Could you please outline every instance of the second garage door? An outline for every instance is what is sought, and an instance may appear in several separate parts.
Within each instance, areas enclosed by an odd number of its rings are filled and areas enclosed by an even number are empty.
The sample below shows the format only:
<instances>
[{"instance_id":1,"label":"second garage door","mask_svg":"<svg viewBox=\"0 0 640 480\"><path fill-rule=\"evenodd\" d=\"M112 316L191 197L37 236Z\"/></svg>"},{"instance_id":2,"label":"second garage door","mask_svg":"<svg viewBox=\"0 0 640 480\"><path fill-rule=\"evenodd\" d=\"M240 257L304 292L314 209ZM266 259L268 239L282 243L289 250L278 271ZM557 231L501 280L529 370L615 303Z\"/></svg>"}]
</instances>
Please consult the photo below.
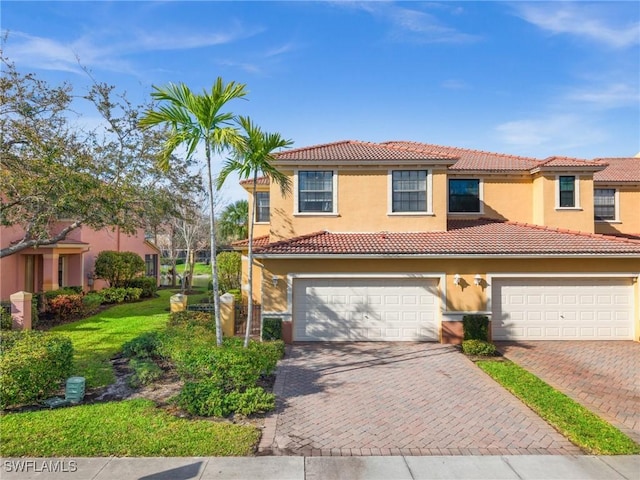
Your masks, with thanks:
<instances>
[{"instance_id":1,"label":"second garage door","mask_svg":"<svg viewBox=\"0 0 640 480\"><path fill-rule=\"evenodd\" d=\"M496 279L493 283L492 299L493 303L492 332L493 340L627 340L633 338L633 296L631 280L623 278L612 278L568 279Z\"/></svg>"},{"instance_id":2,"label":"second garage door","mask_svg":"<svg viewBox=\"0 0 640 480\"><path fill-rule=\"evenodd\" d=\"M352 278L336 279L315 278L294 280L294 319L294 341L437 341L439 337L437 312L439 303L437 290L437 280L420 278Z\"/></svg>"}]
</instances>

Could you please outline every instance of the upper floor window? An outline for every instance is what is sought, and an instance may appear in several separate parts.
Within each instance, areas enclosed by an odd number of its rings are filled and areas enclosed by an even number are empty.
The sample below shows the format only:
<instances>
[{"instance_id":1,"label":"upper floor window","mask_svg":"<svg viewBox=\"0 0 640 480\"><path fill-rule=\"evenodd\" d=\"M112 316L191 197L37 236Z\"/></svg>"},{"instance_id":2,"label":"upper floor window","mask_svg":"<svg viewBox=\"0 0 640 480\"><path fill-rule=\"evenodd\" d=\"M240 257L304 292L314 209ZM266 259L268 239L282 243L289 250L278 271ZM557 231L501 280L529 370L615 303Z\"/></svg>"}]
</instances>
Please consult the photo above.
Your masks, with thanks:
<instances>
[{"instance_id":1,"label":"upper floor window","mask_svg":"<svg viewBox=\"0 0 640 480\"><path fill-rule=\"evenodd\" d=\"M602 189L596 188L594 191L594 216L595 220L604 221L616 220L616 193L615 189L606 188Z\"/></svg>"},{"instance_id":2,"label":"upper floor window","mask_svg":"<svg viewBox=\"0 0 640 480\"><path fill-rule=\"evenodd\" d=\"M299 171L297 175L298 181L298 213L334 213L334 171Z\"/></svg>"},{"instance_id":3,"label":"upper floor window","mask_svg":"<svg viewBox=\"0 0 640 480\"><path fill-rule=\"evenodd\" d=\"M454 213L482 213L481 208L481 184L479 179L449 179L449 212Z\"/></svg>"},{"instance_id":4,"label":"upper floor window","mask_svg":"<svg viewBox=\"0 0 640 480\"><path fill-rule=\"evenodd\" d=\"M424 170L408 170L404 171L392 171L392 212L428 212L427 197L427 182L428 172Z\"/></svg>"},{"instance_id":5,"label":"upper floor window","mask_svg":"<svg viewBox=\"0 0 640 480\"><path fill-rule=\"evenodd\" d=\"M562 208L571 208L576 207L576 176L559 176L558 183L559 187L558 191L559 207Z\"/></svg>"},{"instance_id":6,"label":"upper floor window","mask_svg":"<svg viewBox=\"0 0 640 480\"><path fill-rule=\"evenodd\" d=\"M256 204L255 221L259 223L265 223L269 222L270 218L270 201L269 192L256 192Z\"/></svg>"}]
</instances>

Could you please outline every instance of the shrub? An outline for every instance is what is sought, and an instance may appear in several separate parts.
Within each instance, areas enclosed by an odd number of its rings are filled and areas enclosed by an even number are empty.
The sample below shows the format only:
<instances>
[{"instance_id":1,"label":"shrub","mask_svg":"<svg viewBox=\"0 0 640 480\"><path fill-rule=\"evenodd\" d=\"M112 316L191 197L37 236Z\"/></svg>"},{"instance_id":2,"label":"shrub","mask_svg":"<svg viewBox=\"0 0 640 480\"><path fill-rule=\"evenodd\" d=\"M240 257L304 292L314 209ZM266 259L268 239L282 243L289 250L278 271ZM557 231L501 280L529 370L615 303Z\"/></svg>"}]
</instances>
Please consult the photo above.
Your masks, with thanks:
<instances>
[{"instance_id":1,"label":"shrub","mask_svg":"<svg viewBox=\"0 0 640 480\"><path fill-rule=\"evenodd\" d=\"M109 304L135 301L140 299L142 293L142 289L138 288L110 287L97 292L101 295L103 303Z\"/></svg>"},{"instance_id":2,"label":"shrub","mask_svg":"<svg viewBox=\"0 0 640 480\"><path fill-rule=\"evenodd\" d=\"M37 331L0 332L0 408L4 408L39 401L55 393L60 387L62 383L72 372L73 348L71 340L61 335Z\"/></svg>"},{"instance_id":3,"label":"shrub","mask_svg":"<svg viewBox=\"0 0 640 480\"><path fill-rule=\"evenodd\" d=\"M77 295L83 293L82 287L64 287L59 289L50 291L44 292L44 297L47 302L59 296L64 295Z\"/></svg>"},{"instance_id":4,"label":"shrub","mask_svg":"<svg viewBox=\"0 0 640 480\"><path fill-rule=\"evenodd\" d=\"M56 320L61 321L71 320L81 318L84 314L85 310L83 300L83 296L79 294L61 294L52 298L47 301L47 311L52 314Z\"/></svg>"},{"instance_id":5,"label":"shrub","mask_svg":"<svg viewBox=\"0 0 640 480\"><path fill-rule=\"evenodd\" d=\"M105 251L99 253L96 259L94 270L96 277L107 281L110 287L125 287L127 282L132 280L145 271L145 262L139 255L133 252L127 252Z\"/></svg>"},{"instance_id":6,"label":"shrub","mask_svg":"<svg viewBox=\"0 0 640 480\"><path fill-rule=\"evenodd\" d=\"M464 353L468 355L487 356L494 356L496 353L496 348L493 344L486 341L473 339L463 341L462 345L462 349Z\"/></svg>"},{"instance_id":7,"label":"shrub","mask_svg":"<svg viewBox=\"0 0 640 480\"><path fill-rule=\"evenodd\" d=\"M155 277L137 277L128 281L127 281L125 286L129 288L140 288L142 291L141 298L151 298L155 296L158 288L157 285L157 281Z\"/></svg>"},{"instance_id":8,"label":"shrub","mask_svg":"<svg viewBox=\"0 0 640 480\"><path fill-rule=\"evenodd\" d=\"M97 312L100 306L103 302L103 297L98 293L92 292L94 293L89 293L83 296L82 300L84 313L84 316L89 316Z\"/></svg>"},{"instance_id":9,"label":"shrub","mask_svg":"<svg viewBox=\"0 0 640 480\"><path fill-rule=\"evenodd\" d=\"M262 339L263 341L276 340L282 340L282 318L263 318Z\"/></svg>"},{"instance_id":10,"label":"shrub","mask_svg":"<svg viewBox=\"0 0 640 480\"><path fill-rule=\"evenodd\" d=\"M463 324L464 340L479 340L488 341L489 323L488 317L484 315L463 315Z\"/></svg>"},{"instance_id":11,"label":"shrub","mask_svg":"<svg viewBox=\"0 0 640 480\"><path fill-rule=\"evenodd\" d=\"M228 291L232 289L239 289L241 285L241 255L237 252L221 252L216 256L219 284L220 291Z\"/></svg>"},{"instance_id":12,"label":"shrub","mask_svg":"<svg viewBox=\"0 0 640 480\"><path fill-rule=\"evenodd\" d=\"M137 358L144 359L161 357L160 350L162 343L162 333L155 331L146 332L125 343L123 346L123 354L130 358Z\"/></svg>"},{"instance_id":13,"label":"shrub","mask_svg":"<svg viewBox=\"0 0 640 480\"><path fill-rule=\"evenodd\" d=\"M3 302L0 305L0 330L11 330L12 328L11 303L7 303Z\"/></svg>"},{"instance_id":14,"label":"shrub","mask_svg":"<svg viewBox=\"0 0 640 480\"><path fill-rule=\"evenodd\" d=\"M193 415L226 417L232 413L239 413L245 415L273 410L275 406L275 395L266 392L260 387L251 387L242 392L236 391L227 393L221 389L213 381L206 380L199 382L187 382L178 397L178 405Z\"/></svg>"},{"instance_id":15,"label":"shrub","mask_svg":"<svg viewBox=\"0 0 640 480\"><path fill-rule=\"evenodd\" d=\"M128 381L129 385L133 388L137 388L144 385L147 385L157 380L162 377L163 373L162 369L154 362L148 359L133 358L129 364L134 372Z\"/></svg>"}]
</instances>

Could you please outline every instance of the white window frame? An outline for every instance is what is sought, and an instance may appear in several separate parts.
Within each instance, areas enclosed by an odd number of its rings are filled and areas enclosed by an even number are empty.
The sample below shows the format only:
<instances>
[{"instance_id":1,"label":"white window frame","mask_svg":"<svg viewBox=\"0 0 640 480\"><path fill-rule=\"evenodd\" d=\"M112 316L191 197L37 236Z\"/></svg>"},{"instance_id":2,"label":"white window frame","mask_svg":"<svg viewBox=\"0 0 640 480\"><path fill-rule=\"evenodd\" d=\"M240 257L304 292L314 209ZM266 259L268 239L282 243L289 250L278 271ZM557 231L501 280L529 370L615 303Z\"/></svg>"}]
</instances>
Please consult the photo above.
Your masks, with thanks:
<instances>
[{"instance_id":1,"label":"white window frame","mask_svg":"<svg viewBox=\"0 0 640 480\"><path fill-rule=\"evenodd\" d=\"M256 191L256 198L254 203L255 209L253 213L254 219L254 223L257 224L269 224L270 222L270 192L268 191ZM267 194L267 195L269 199L269 219L265 221L258 221L257 218L257 214L259 210L259 205L258 198L257 198L259 194Z\"/></svg>"},{"instance_id":2,"label":"white window frame","mask_svg":"<svg viewBox=\"0 0 640 480\"><path fill-rule=\"evenodd\" d=\"M457 176L455 177L448 177L446 181L447 189L446 199L447 203L447 211L449 215L459 216L484 215L484 182L482 178L478 178L462 176ZM479 183L479 212L451 212L449 206L450 195L449 186L449 180L477 180Z\"/></svg>"},{"instance_id":3,"label":"white window frame","mask_svg":"<svg viewBox=\"0 0 640 480\"><path fill-rule=\"evenodd\" d=\"M423 168L415 169L399 169L392 169L388 170L387 178L388 206L387 215L394 216L427 216L425 215L433 216L433 189L432 170ZM410 212L393 212L393 172L397 171L426 171L426 211Z\"/></svg>"},{"instance_id":4,"label":"white window frame","mask_svg":"<svg viewBox=\"0 0 640 480\"><path fill-rule=\"evenodd\" d=\"M571 174L558 174L555 178L555 206L556 210L582 210L580 202L580 176ZM560 207L560 177L574 177L574 206L570 207Z\"/></svg>"},{"instance_id":5,"label":"white window frame","mask_svg":"<svg viewBox=\"0 0 640 480\"><path fill-rule=\"evenodd\" d=\"M338 172L334 169L317 169L310 168L308 169L296 169L294 172L294 216L338 216L338 197L337 193L338 187ZM298 176L299 172L309 172L307 171L332 172L332 212L301 212L299 209L299 181Z\"/></svg>"},{"instance_id":6,"label":"white window frame","mask_svg":"<svg viewBox=\"0 0 640 480\"><path fill-rule=\"evenodd\" d=\"M594 221L600 223L621 223L619 214L620 210L619 199L619 192L618 188L611 187L605 186L594 186ZM614 219L603 219L603 220L595 218L595 190L605 190L603 189L610 190L614 190Z\"/></svg>"}]
</instances>

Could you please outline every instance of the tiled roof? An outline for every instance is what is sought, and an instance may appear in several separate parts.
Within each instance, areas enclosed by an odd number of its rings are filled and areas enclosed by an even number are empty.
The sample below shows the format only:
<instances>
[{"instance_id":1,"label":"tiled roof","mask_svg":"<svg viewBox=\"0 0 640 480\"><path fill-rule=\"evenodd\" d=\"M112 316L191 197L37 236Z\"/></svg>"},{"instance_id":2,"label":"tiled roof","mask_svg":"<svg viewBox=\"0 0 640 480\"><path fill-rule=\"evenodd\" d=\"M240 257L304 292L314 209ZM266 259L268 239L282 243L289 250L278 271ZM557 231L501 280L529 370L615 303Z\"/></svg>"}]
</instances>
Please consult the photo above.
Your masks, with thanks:
<instances>
[{"instance_id":1,"label":"tiled roof","mask_svg":"<svg viewBox=\"0 0 640 480\"><path fill-rule=\"evenodd\" d=\"M629 157L627 158L601 158L595 159L596 162L608 164L608 165L605 169L594 174L594 181L599 182L640 182L640 158L634 157Z\"/></svg>"},{"instance_id":2,"label":"tiled roof","mask_svg":"<svg viewBox=\"0 0 640 480\"><path fill-rule=\"evenodd\" d=\"M493 256L514 255L551 255L555 256L572 255L640 255L640 241L593 234L588 234L524 224L484 220L457 220L449 222L449 230L445 232L388 232L366 233L333 233L324 231L269 244L255 249L256 255L379 255L394 256L413 255L440 256L489 255Z\"/></svg>"},{"instance_id":3,"label":"tiled roof","mask_svg":"<svg viewBox=\"0 0 640 480\"><path fill-rule=\"evenodd\" d=\"M415 149L401 145L389 145L349 140L301 148L278 153L274 156L279 160L300 161L329 161L333 160L358 162L365 160L374 161L397 160L444 160L449 159L453 161L457 158L443 152L430 152L423 149Z\"/></svg>"},{"instance_id":4,"label":"tiled roof","mask_svg":"<svg viewBox=\"0 0 640 480\"><path fill-rule=\"evenodd\" d=\"M255 237L253 241L253 245L254 249L259 247L263 247L269 244L270 238L268 234L263 236ZM234 249L243 249L248 247L249 242L248 238L240 241L232 242L231 245Z\"/></svg>"},{"instance_id":5,"label":"tiled roof","mask_svg":"<svg viewBox=\"0 0 640 480\"><path fill-rule=\"evenodd\" d=\"M560 167L565 168L563 167L575 168L573 167L584 168L591 168L595 171L600 170L607 165L601 162L589 161L575 158L555 156L551 156L544 160L544 161L538 166L542 168L547 167L553 167L555 168Z\"/></svg>"},{"instance_id":6,"label":"tiled roof","mask_svg":"<svg viewBox=\"0 0 640 480\"><path fill-rule=\"evenodd\" d=\"M270 185L270 181L268 177L264 176L262 177L258 177L256 183L258 185ZM244 186L245 185L252 185L253 183L253 179L246 179L240 181L239 184Z\"/></svg>"},{"instance_id":7,"label":"tiled roof","mask_svg":"<svg viewBox=\"0 0 640 480\"><path fill-rule=\"evenodd\" d=\"M391 141L382 143L382 145L393 146L404 146L437 154L445 154L460 158L449 170L455 170L474 171L479 170L500 172L501 171L527 171L538 166L541 162L537 159L512 155L488 152L484 151L413 142L401 141Z\"/></svg>"}]
</instances>

